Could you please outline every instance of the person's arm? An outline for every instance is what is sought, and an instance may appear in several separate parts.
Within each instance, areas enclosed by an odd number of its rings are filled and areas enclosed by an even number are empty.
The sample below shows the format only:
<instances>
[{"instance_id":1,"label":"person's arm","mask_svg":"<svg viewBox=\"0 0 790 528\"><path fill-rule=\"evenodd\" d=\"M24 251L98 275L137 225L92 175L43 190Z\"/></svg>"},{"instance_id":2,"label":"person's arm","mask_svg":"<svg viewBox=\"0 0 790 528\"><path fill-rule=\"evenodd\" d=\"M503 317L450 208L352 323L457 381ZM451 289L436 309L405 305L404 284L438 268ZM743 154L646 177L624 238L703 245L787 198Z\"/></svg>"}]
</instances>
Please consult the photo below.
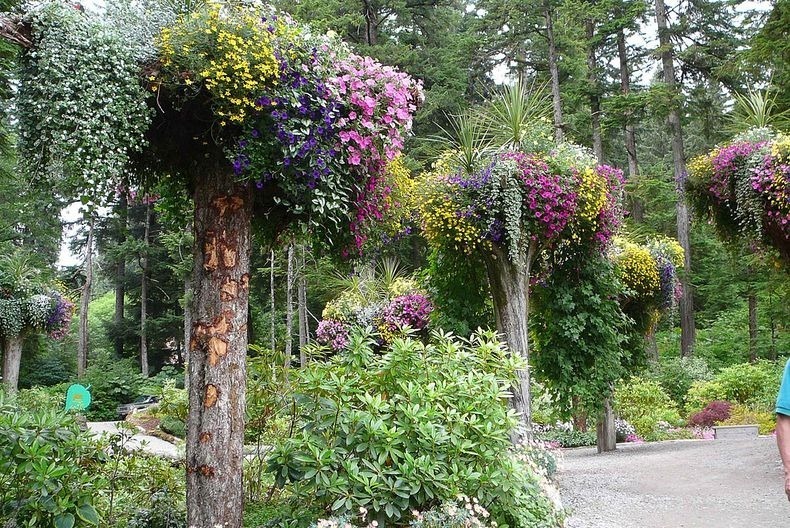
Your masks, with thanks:
<instances>
[{"instance_id":1,"label":"person's arm","mask_svg":"<svg viewBox=\"0 0 790 528\"><path fill-rule=\"evenodd\" d=\"M785 491L790 501L790 416L782 414L777 414L776 433L777 444L785 473Z\"/></svg>"}]
</instances>

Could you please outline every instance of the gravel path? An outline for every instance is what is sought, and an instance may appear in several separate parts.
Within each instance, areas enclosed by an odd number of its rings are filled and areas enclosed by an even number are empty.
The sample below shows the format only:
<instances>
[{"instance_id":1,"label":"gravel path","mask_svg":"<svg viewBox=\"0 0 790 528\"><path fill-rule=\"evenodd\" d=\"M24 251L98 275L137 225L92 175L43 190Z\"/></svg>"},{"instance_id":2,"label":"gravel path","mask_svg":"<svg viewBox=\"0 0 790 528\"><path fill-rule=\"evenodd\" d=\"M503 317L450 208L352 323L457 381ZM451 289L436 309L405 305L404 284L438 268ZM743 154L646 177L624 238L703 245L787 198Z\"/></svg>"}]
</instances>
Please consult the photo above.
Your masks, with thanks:
<instances>
[{"instance_id":1,"label":"gravel path","mask_svg":"<svg viewBox=\"0 0 790 528\"><path fill-rule=\"evenodd\" d=\"M773 436L738 440L684 441L619 445L616 452L598 455L595 448L583 448L564 451L559 467L558 477L564 505L573 512L567 528L790 528L790 505L784 493L780 461Z\"/></svg>"},{"instance_id":2,"label":"gravel path","mask_svg":"<svg viewBox=\"0 0 790 528\"><path fill-rule=\"evenodd\" d=\"M178 459L184 456L183 449L159 438L148 435L138 433L133 435L127 444L127 449L132 450L141 449L148 453L172 459ZM88 429L95 435L98 436L104 433L115 434L119 432L118 422L87 422Z\"/></svg>"}]
</instances>

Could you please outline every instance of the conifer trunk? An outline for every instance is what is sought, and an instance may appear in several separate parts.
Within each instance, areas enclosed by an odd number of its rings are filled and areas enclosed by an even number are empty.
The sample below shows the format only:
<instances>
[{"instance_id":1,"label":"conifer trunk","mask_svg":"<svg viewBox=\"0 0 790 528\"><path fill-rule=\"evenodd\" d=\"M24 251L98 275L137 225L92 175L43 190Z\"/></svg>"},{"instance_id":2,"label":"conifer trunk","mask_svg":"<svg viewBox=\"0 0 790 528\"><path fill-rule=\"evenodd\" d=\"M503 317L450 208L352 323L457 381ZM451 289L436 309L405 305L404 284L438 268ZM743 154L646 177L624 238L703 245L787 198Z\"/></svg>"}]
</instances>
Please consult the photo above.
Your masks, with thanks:
<instances>
[{"instance_id":1,"label":"conifer trunk","mask_svg":"<svg viewBox=\"0 0 790 528\"><path fill-rule=\"evenodd\" d=\"M564 138L564 128L562 108L559 77L558 55L556 45L556 40L554 32L552 7L549 3L549 0L545 0L543 6L543 13L545 21L548 46L548 57L551 80L551 90L552 94L555 140L560 143Z\"/></svg>"},{"instance_id":2,"label":"conifer trunk","mask_svg":"<svg viewBox=\"0 0 790 528\"><path fill-rule=\"evenodd\" d=\"M85 272L85 282L82 288L80 302L78 336L77 363L77 377L82 378L86 372L89 343L89 338L88 317L93 278L93 268L92 259L94 228L94 219L91 218L89 226L88 237L86 247L86 254L84 266Z\"/></svg>"},{"instance_id":3,"label":"conifer trunk","mask_svg":"<svg viewBox=\"0 0 790 528\"><path fill-rule=\"evenodd\" d=\"M502 334L512 354L520 356L527 366L529 361L528 325L529 305L529 286L530 268L535 251L534 242L522 267L511 262L507 255L500 249L495 247L493 253L486 257L486 267L493 300L497 330ZM512 392L511 406L520 416L521 425L524 429L525 436L531 436L531 409L529 368L526 366L516 371L516 379ZM514 443L522 439L514 435Z\"/></svg>"},{"instance_id":4,"label":"conifer trunk","mask_svg":"<svg viewBox=\"0 0 790 528\"><path fill-rule=\"evenodd\" d=\"M290 369L292 361L293 334L292 330L293 320L293 294L294 272L294 246L292 242L288 247L287 252L287 267L286 290L286 317L285 366L286 370Z\"/></svg>"},{"instance_id":5,"label":"conifer trunk","mask_svg":"<svg viewBox=\"0 0 790 528\"><path fill-rule=\"evenodd\" d=\"M588 81L590 85L590 100L591 120L593 151L598 163L604 163L604 157L601 127L601 102L597 72L596 46L594 42L595 34L595 23L591 18L585 21L585 28L588 44L587 55Z\"/></svg>"},{"instance_id":6,"label":"conifer trunk","mask_svg":"<svg viewBox=\"0 0 790 528\"><path fill-rule=\"evenodd\" d=\"M246 380L247 322L249 281L252 198L249 186L237 182L233 173L224 166L196 175L194 199L195 256L193 282L192 324L189 365L189 413L186 456L188 525L203 528L240 528L242 524L243 498L242 474Z\"/></svg>"},{"instance_id":7,"label":"conifer trunk","mask_svg":"<svg viewBox=\"0 0 790 528\"><path fill-rule=\"evenodd\" d=\"M753 286L750 286L748 297L748 308L749 330L749 358L750 362L755 362L757 358L758 322L757 321L757 298Z\"/></svg>"},{"instance_id":8,"label":"conifer trunk","mask_svg":"<svg viewBox=\"0 0 790 528\"><path fill-rule=\"evenodd\" d=\"M144 236L143 242L144 252L142 257L141 272L141 304L140 327L140 356L141 372L143 376L148 377L149 375L148 354L147 343L148 345L147 334L148 280L149 264L148 248L149 242L151 219L150 203L146 204Z\"/></svg>"},{"instance_id":9,"label":"conifer trunk","mask_svg":"<svg viewBox=\"0 0 790 528\"><path fill-rule=\"evenodd\" d=\"M124 324L125 298L125 287L126 259L124 253L117 257L115 282L114 291L115 298L114 325L115 330L114 345L115 354L119 358L123 357L124 347L124 341L122 331ZM119 245L125 243L127 230L128 206L128 201L126 195L122 192L120 198L118 207L119 235L118 239Z\"/></svg>"},{"instance_id":10,"label":"conifer trunk","mask_svg":"<svg viewBox=\"0 0 790 528\"><path fill-rule=\"evenodd\" d=\"M623 128L629 174L628 181L634 182L638 176L639 173L635 134L635 127L631 120L632 118L630 110L624 117L625 121ZM619 29L617 36L617 41L621 92L624 96L630 93L630 79L629 62L626 45L625 36L625 30ZM630 203L630 213L635 222L640 223L644 222L644 205L641 199L635 196L631 196Z\"/></svg>"},{"instance_id":11,"label":"conifer trunk","mask_svg":"<svg viewBox=\"0 0 790 528\"><path fill-rule=\"evenodd\" d=\"M23 337L20 335L16 336L6 337L3 340L3 363L2 370L3 384L7 394L15 394L18 389L18 383L23 345Z\"/></svg>"},{"instance_id":12,"label":"conifer trunk","mask_svg":"<svg viewBox=\"0 0 790 528\"><path fill-rule=\"evenodd\" d=\"M679 302L681 333L681 356L686 357L692 356L695 339L695 327L693 297L693 292L690 280L691 272L691 251L689 238L690 224L690 217L686 197L685 188L687 176L684 155L684 147L679 105L673 104L667 119L672 135L672 147L674 176L677 186L678 199L677 206L677 225L678 241L684 250L685 264L684 272L680 274L680 281L682 293ZM664 0L655 0L656 16L661 55L664 82L672 92L676 89L673 51L670 37Z\"/></svg>"},{"instance_id":13,"label":"conifer trunk","mask_svg":"<svg viewBox=\"0 0 790 528\"><path fill-rule=\"evenodd\" d=\"M298 313L299 338L300 354L300 367L305 367L307 363L306 346L309 339L309 323L307 309L307 290L305 272L305 248L301 245L298 261L298 289L297 293Z\"/></svg>"}]
</instances>

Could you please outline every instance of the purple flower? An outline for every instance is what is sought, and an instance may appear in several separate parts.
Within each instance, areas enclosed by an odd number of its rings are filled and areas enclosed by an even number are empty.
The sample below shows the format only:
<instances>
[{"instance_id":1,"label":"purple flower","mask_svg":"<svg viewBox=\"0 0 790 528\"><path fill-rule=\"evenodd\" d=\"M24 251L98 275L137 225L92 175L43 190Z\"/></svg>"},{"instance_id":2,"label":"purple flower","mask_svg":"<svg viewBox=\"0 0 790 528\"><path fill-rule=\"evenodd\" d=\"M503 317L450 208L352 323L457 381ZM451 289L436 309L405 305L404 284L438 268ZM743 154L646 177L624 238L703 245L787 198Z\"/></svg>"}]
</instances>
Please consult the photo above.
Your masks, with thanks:
<instances>
[{"instance_id":1,"label":"purple flower","mask_svg":"<svg viewBox=\"0 0 790 528\"><path fill-rule=\"evenodd\" d=\"M340 322L332 320L322 320L319 324L316 331L316 337L319 343L327 345L333 350L338 352L344 349L349 344L349 330L347 326Z\"/></svg>"}]
</instances>

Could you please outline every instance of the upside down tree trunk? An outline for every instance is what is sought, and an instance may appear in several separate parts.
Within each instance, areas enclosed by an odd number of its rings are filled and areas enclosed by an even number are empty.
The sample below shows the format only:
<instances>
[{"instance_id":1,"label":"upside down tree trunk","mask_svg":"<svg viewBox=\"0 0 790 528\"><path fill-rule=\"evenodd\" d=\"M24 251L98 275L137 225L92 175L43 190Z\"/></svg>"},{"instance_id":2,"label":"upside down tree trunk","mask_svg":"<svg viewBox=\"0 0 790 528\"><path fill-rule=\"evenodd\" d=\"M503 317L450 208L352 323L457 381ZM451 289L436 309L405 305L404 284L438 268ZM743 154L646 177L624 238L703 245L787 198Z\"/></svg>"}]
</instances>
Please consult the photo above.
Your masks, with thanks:
<instances>
[{"instance_id":1,"label":"upside down tree trunk","mask_svg":"<svg viewBox=\"0 0 790 528\"><path fill-rule=\"evenodd\" d=\"M247 329L252 199L250 187L236 181L232 171L223 166L196 175L194 199L195 262L192 285L193 295L189 367L189 413L187 443L187 495L188 525L203 528L240 528L242 524L243 489L242 477L246 376Z\"/></svg>"},{"instance_id":2,"label":"upside down tree trunk","mask_svg":"<svg viewBox=\"0 0 790 528\"><path fill-rule=\"evenodd\" d=\"M287 370L291 368L292 359L293 331L292 327L293 323L293 293L294 271L294 246L292 242L288 247L287 254L287 267L286 290L286 318L285 357L285 369Z\"/></svg>"},{"instance_id":3,"label":"upside down tree trunk","mask_svg":"<svg viewBox=\"0 0 790 528\"><path fill-rule=\"evenodd\" d=\"M604 452L608 452L616 450L616 432L614 415L612 405L611 398L607 398L604 402L602 414L597 423L596 431L597 441L596 441L598 453Z\"/></svg>"},{"instance_id":4,"label":"upside down tree trunk","mask_svg":"<svg viewBox=\"0 0 790 528\"><path fill-rule=\"evenodd\" d=\"M497 330L502 334L512 353L523 358L526 366L517 370L511 403L514 410L519 413L524 436L531 437L531 417L530 376L528 367L529 355L528 330L530 265L535 252L532 246L523 266L515 265L501 249L495 248L492 254L486 257L486 267L493 301ZM516 433L513 437L514 444L522 439Z\"/></svg>"},{"instance_id":5,"label":"upside down tree trunk","mask_svg":"<svg viewBox=\"0 0 790 528\"><path fill-rule=\"evenodd\" d=\"M298 289L297 293L299 338L300 356L300 368L304 368L307 363L306 345L309 339L309 323L307 309L307 289L305 273L305 247L301 245L298 261L298 268L297 272L298 280Z\"/></svg>"},{"instance_id":6,"label":"upside down tree trunk","mask_svg":"<svg viewBox=\"0 0 790 528\"><path fill-rule=\"evenodd\" d=\"M23 344L23 336L19 336L5 337L2 342L3 346L3 361L2 372L3 384L7 393L12 394L17 392L20 367Z\"/></svg>"}]
</instances>

